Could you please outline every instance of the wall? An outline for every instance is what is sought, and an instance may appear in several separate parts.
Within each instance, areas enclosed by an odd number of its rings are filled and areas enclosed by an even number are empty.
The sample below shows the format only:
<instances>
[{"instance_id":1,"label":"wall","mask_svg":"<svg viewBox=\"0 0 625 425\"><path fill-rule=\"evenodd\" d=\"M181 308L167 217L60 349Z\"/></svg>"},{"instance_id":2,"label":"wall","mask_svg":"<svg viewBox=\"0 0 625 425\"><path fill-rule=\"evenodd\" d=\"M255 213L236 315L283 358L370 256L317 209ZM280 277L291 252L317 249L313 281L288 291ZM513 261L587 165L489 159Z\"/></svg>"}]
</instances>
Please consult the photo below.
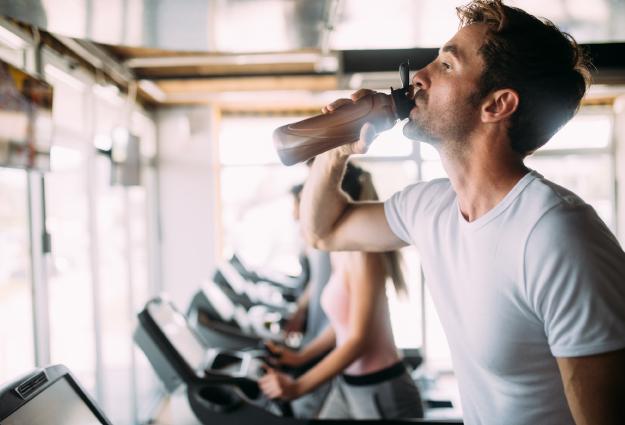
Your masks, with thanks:
<instances>
[{"instance_id":1,"label":"wall","mask_svg":"<svg viewBox=\"0 0 625 425\"><path fill-rule=\"evenodd\" d=\"M175 304L182 310L186 309L192 295L202 281L210 277L214 266L216 225L215 227L214 194L216 170L211 145L212 133L212 109L208 107L178 107L159 110L157 114L159 149L159 165L162 253L162 281L164 289Z\"/></svg>"}]
</instances>

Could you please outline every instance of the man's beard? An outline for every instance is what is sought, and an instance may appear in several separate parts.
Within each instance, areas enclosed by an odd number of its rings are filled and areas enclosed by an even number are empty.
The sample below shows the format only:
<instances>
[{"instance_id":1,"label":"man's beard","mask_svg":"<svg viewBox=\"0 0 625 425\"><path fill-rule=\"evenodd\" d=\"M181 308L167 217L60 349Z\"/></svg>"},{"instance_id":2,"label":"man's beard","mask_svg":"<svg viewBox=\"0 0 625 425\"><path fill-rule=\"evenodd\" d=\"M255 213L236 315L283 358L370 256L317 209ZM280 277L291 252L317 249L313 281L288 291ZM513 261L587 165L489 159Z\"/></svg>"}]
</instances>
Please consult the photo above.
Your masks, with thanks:
<instances>
[{"instance_id":1,"label":"man's beard","mask_svg":"<svg viewBox=\"0 0 625 425\"><path fill-rule=\"evenodd\" d=\"M425 142L436 146L444 142L456 144L464 141L476 126L479 105L479 101L474 95L455 103L448 108L439 113L433 113L428 108L428 93L421 91L416 93L415 98L417 113L410 116L409 120L403 128L403 134L407 137L413 140Z\"/></svg>"},{"instance_id":2,"label":"man's beard","mask_svg":"<svg viewBox=\"0 0 625 425\"><path fill-rule=\"evenodd\" d=\"M419 117L413 118L411 113L409 117L409 121L403 126L403 133L407 138L418 141L422 141L430 143L433 143L439 140L432 132L429 120L423 117L426 112L426 106L428 102L428 94L424 90L420 90L415 93L414 98L416 108L420 109Z\"/></svg>"}]
</instances>

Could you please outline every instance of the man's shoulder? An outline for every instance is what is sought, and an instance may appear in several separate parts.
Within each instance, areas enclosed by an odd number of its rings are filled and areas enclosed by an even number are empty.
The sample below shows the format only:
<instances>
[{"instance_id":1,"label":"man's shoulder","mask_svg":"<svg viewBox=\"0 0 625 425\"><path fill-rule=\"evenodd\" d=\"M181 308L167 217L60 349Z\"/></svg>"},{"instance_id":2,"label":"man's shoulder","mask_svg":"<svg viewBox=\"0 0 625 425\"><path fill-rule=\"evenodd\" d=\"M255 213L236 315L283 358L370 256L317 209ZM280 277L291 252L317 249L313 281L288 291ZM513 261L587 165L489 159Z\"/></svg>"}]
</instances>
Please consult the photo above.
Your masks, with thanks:
<instances>
[{"instance_id":1,"label":"man's shoulder","mask_svg":"<svg viewBox=\"0 0 625 425\"><path fill-rule=\"evenodd\" d=\"M517 220L522 220L529 226L528 230L532 228L538 223L547 219L558 220L567 214L567 212L582 212L592 208L577 195L571 191L545 178L540 174L533 172L533 178L520 194L516 201Z\"/></svg>"},{"instance_id":2,"label":"man's shoulder","mask_svg":"<svg viewBox=\"0 0 625 425\"><path fill-rule=\"evenodd\" d=\"M571 249L575 246L584 247L588 238L600 236L615 241L615 237L597 214L594 208L573 192L539 175L532 183L527 194L528 199L536 205L534 220L529 238L537 243Z\"/></svg>"},{"instance_id":3,"label":"man's shoulder","mask_svg":"<svg viewBox=\"0 0 625 425\"><path fill-rule=\"evenodd\" d=\"M589 206L576 194L570 190L547 179L538 173L534 173L535 177L529 186L527 193L538 202L542 202L546 206L550 207L573 208L585 208Z\"/></svg>"}]
</instances>

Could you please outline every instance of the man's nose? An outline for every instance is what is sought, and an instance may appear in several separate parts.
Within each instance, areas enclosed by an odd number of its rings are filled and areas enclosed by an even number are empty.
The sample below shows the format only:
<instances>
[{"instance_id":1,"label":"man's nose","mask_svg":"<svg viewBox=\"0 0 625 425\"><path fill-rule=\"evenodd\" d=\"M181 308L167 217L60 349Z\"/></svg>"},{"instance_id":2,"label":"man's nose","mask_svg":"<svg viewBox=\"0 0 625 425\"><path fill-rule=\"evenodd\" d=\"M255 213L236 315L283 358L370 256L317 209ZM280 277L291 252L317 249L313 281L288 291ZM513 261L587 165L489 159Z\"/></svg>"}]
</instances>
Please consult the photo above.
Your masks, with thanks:
<instances>
[{"instance_id":1,"label":"man's nose","mask_svg":"<svg viewBox=\"0 0 625 425\"><path fill-rule=\"evenodd\" d=\"M425 89L429 88L429 78L427 72L427 66L423 68L422 68L414 73L412 79L412 85L420 89Z\"/></svg>"}]
</instances>

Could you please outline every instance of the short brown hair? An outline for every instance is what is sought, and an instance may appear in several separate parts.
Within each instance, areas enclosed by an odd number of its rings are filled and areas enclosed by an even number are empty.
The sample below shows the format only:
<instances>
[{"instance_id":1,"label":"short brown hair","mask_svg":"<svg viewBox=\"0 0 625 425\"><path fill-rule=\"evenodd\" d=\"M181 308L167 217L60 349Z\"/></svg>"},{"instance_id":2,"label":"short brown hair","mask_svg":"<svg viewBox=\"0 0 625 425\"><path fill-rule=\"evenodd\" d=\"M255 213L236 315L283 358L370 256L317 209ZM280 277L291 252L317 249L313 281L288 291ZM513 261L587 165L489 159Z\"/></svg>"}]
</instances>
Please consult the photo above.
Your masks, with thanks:
<instances>
[{"instance_id":1,"label":"short brown hair","mask_svg":"<svg viewBox=\"0 0 625 425\"><path fill-rule=\"evenodd\" d=\"M487 38L479 50L485 63L477 94L481 100L495 89L511 88L519 94L520 100L518 108L512 116L508 132L512 149L523 155L527 155L546 143L564 124L574 116L590 82L587 57L570 34L562 32L550 21L537 18L520 9L503 5L502 0L474 0L470 4L456 8L461 27L478 23L488 25Z\"/></svg>"}]
</instances>

